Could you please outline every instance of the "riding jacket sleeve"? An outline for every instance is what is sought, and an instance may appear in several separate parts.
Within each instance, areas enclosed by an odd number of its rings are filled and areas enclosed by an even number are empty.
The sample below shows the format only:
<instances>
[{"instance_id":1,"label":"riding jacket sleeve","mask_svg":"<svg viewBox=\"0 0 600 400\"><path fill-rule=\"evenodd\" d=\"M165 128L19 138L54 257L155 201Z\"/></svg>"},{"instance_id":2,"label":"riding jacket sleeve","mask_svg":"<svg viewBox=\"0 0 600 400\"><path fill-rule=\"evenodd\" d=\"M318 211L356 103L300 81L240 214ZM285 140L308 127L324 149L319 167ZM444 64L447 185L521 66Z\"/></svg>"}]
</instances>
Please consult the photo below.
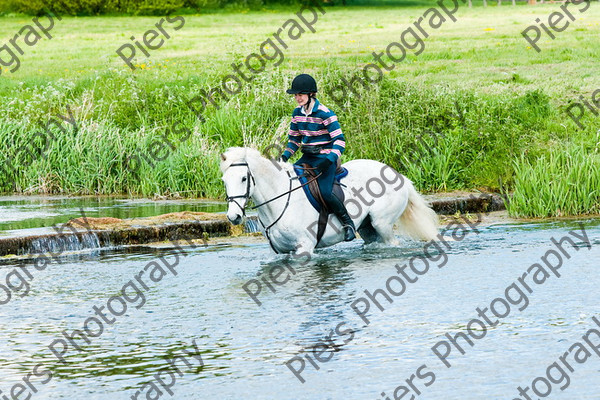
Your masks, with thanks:
<instances>
[{"instance_id":1,"label":"riding jacket sleeve","mask_svg":"<svg viewBox=\"0 0 600 400\"><path fill-rule=\"evenodd\" d=\"M288 159L299 149L301 141L301 136L295 117L299 111L299 107L294 110L292 117L292 121L291 121L288 133L288 143L285 150L283 154Z\"/></svg>"},{"instance_id":2,"label":"riding jacket sleeve","mask_svg":"<svg viewBox=\"0 0 600 400\"><path fill-rule=\"evenodd\" d=\"M341 156L345 149L346 144L344 136L342 132L341 127L337 119L337 117L333 111L328 110L329 116L323 120L323 124L326 128L329 133L331 140L333 145L331 151L327 156L331 161L335 163Z\"/></svg>"}]
</instances>

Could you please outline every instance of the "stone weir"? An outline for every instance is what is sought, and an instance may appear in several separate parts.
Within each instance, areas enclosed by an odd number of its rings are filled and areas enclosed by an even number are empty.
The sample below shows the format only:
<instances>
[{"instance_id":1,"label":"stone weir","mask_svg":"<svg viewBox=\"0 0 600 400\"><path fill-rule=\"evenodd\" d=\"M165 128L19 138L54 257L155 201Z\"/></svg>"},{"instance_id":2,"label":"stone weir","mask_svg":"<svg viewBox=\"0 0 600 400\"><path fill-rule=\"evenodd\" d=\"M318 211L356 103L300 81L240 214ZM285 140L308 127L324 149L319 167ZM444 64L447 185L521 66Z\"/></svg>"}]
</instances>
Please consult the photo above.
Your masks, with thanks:
<instances>
[{"instance_id":1,"label":"stone weir","mask_svg":"<svg viewBox=\"0 0 600 400\"><path fill-rule=\"evenodd\" d=\"M175 240L194 239L206 240L210 237L235 235L243 232L243 228L236 229L227 220L224 214L216 214L196 212L179 212L148 218L124 220L113 218L80 218L72 220L62 226L54 228L54 232L48 234L0 238L0 256L13 255L19 256L24 255L48 253L52 254L89 249L94 249L128 245L132 245Z\"/></svg>"},{"instance_id":2,"label":"stone weir","mask_svg":"<svg viewBox=\"0 0 600 400\"><path fill-rule=\"evenodd\" d=\"M482 193L477 194L460 192L447 193L425 196L425 199L430 203L432 208L437 214L450 215L458 213L462 214L467 213L487 213L495 211L501 211L506 209L504 200L501 196L496 194Z\"/></svg>"}]
</instances>

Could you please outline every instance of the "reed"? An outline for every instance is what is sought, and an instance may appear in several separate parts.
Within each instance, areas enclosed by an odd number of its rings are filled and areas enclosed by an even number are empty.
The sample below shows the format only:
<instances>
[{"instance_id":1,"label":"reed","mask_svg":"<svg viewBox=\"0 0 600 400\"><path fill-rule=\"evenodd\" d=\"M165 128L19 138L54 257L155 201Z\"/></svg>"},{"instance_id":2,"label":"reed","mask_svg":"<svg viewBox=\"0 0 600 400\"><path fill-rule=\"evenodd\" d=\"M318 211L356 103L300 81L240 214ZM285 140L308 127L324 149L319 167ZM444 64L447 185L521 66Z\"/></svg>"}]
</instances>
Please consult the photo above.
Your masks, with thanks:
<instances>
[{"instance_id":1,"label":"reed","mask_svg":"<svg viewBox=\"0 0 600 400\"><path fill-rule=\"evenodd\" d=\"M600 214L600 148L588 149L581 145L570 145L566 148L553 148L546 153L533 158L523 156L514 162L515 174L515 187L513 196L508 205L509 214L519 217L556 217L572 215L593 214Z\"/></svg>"}]
</instances>

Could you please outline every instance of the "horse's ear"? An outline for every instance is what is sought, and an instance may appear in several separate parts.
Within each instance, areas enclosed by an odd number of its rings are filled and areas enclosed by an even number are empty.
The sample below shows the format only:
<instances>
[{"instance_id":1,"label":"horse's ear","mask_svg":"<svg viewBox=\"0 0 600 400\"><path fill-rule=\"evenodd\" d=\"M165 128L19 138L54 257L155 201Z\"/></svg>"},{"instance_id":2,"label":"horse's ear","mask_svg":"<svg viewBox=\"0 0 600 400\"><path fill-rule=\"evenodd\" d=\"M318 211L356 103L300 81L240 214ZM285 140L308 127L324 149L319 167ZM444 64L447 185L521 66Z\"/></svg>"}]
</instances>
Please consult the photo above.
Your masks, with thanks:
<instances>
[{"instance_id":1,"label":"horse's ear","mask_svg":"<svg viewBox=\"0 0 600 400\"><path fill-rule=\"evenodd\" d=\"M222 160L222 161L226 161L226 157L224 153L223 152L220 156Z\"/></svg>"}]
</instances>

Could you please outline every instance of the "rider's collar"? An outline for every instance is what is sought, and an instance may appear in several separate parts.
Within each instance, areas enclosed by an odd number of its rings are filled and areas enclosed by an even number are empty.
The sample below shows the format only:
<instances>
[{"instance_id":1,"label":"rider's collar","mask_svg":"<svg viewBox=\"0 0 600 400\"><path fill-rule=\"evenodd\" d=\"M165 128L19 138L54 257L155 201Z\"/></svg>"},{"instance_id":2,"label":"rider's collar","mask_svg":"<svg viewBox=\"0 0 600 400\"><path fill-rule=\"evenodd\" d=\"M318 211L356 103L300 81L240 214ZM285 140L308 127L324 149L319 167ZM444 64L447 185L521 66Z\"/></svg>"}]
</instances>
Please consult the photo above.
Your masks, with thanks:
<instances>
[{"instance_id":1,"label":"rider's collar","mask_svg":"<svg viewBox=\"0 0 600 400\"><path fill-rule=\"evenodd\" d=\"M307 114L304 106L300 106L301 112L303 114L307 116L317 111L318 107L320 103L319 103L318 99L314 98L311 98L311 100L309 104L312 105L311 112Z\"/></svg>"}]
</instances>

